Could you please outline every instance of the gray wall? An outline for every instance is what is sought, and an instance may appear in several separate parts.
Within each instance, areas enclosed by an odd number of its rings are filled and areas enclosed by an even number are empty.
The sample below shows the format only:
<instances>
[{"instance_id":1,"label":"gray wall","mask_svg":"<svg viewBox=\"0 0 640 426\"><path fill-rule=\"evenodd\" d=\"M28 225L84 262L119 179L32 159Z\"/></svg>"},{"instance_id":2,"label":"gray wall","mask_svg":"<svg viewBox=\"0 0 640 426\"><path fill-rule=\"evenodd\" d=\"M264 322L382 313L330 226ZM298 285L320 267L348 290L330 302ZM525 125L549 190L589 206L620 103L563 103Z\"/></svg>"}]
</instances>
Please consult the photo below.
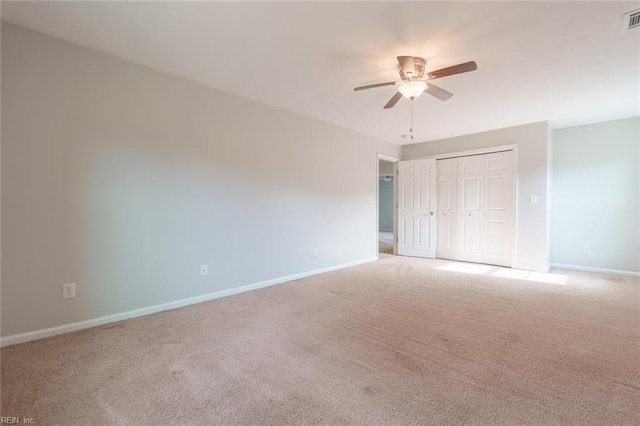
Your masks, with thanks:
<instances>
[{"instance_id":1,"label":"gray wall","mask_svg":"<svg viewBox=\"0 0 640 426\"><path fill-rule=\"evenodd\" d=\"M403 150L403 160L422 157L506 145L518 145L517 168L517 224L516 228L517 238L515 261L515 268L538 271L548 271L548 215L547 211L548 173L547 157L548 153L548 122L535 123L436 141L405 146ZM538 204L529 204L530 195L537 195Z\"/></svg>"},{"instance_id":2,"label":"gray wall","mask_svg":"<svg viewBox=\"0 0 640 426\"><path fill-rule=\"evenodd\" d=\"M377 153L400 157L400 148L351 131L195 84L22 28L2 22L2 298L2 337L122 312L377 256L376 215ZM77 282L77 299L61 300L61 283ZM209 264L210 276L199 277L199 264ZM313 247L319 248L319 257L311 257Z\"/></svg>"},{"instance_id":3,"label":"gray wall","mask_svg":"<svg viewBox=\"0 0 640 426\"><path fill-rule=\"evenodd\" d=\"M552 204L551 263L625 271L640 272L639 194L640 190L640 138L639 134L640 118L627 119L555 130L552 152L552 171L553 175ZM584 254L584 246L591 246L591 255Z\"/></svg>"},{"instance_id":4,"label":"gray wall","mask_svg":"<svg viewBox=\"0 0 640 426\"><path fill-rule=\"evenodd\" d=\"M393 179L386 181L380 178L379 183L379 230L389 231L393 231L393 212L394 208L393 203L394 198L393 191L394 183Z\"/></svg>"}]
</instances>

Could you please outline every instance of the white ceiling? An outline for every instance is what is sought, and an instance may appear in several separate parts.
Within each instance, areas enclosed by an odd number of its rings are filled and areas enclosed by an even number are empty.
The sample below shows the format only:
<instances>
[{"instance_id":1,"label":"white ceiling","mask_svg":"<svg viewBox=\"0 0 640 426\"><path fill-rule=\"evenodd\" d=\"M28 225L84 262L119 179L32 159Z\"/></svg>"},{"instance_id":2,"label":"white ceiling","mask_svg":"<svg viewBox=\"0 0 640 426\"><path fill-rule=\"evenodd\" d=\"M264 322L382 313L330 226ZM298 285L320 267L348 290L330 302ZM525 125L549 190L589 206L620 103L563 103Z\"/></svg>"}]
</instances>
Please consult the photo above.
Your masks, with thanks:
<instances>
[{"instance_id":1,"label":"white ceiling","mask_svg":"<svg viewBox=\"0 0 640 426\"><path fill-rule=\"evenodd\" d=\"M412 55L426 58L428 71L475 59L479 71L440 79L435 83L456 95L445 103L425 94L415 101L415 143L538 121L548 120L556 128L639 115L639 68L640 30L622 32L622 13L638 8L638 2L388 2L251 2L2 2L2 19L97 50L238 95L362 132L394 143L406 144L409 125L409 100L403 99L390 111L382 108L395 91L392 86L353 93L354 86L397 80L396 55Z\"/></svg>"}]
</instances>

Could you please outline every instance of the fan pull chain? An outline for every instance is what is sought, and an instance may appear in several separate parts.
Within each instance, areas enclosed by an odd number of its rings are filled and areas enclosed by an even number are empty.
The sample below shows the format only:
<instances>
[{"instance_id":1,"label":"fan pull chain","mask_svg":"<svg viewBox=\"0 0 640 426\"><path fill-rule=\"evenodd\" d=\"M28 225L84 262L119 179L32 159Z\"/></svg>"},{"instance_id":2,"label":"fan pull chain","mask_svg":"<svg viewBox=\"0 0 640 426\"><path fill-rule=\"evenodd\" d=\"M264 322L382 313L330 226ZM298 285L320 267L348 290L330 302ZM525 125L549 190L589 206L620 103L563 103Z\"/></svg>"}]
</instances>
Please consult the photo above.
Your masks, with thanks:
<instances>
[{"instance_id":1,"label":"fan pull chain","mask_svg":"<svg viewBox=\"0 0 640 426\"><path fill-rule=\"evenodd\" d=\"M413 103L414 99L412 96L411 100L410 109L410 139L413 139Z\"/></svg>"}]
</instances>

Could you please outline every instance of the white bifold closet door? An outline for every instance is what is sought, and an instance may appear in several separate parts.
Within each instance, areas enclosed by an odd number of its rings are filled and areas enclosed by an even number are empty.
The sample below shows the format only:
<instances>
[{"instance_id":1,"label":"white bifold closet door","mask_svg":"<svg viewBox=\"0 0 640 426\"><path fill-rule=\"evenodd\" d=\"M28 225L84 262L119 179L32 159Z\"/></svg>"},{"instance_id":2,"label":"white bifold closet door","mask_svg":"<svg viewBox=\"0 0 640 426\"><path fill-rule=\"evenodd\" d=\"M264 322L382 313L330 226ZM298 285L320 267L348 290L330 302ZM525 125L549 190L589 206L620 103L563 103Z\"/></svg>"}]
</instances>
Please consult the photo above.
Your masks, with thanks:
<instances>
[{"instance_id":1,"label":"white bifold closet door","mask_svg":"<svg viewBox=\"0 0 640 426\"><path fill-rule=\"evenodd\" d=\"M434 258L436 254L436 220L435 216L436 204L436 159L431 159L420 160L402 161L398 163L398 245L397 250L399 255Z\"/></svg>"},{"instance_id":2,"label":"white bifold closet door","mask_svg":"<svg viewBox=\"0 0 640 426\"><path fill-rule=\"evenodd\" d=\"M438 175L437 179L438 197L438 243L437 256L443 258L505 266L511 266L515 231L514 196L515 192L513 160L513 150L495 153L469 156L437 161Z\"/></svg>"},{"instance_id":3,"label":"white bifold closet door","mask_svg":"<svg viewBox=\"0 0 640 426\"><path fill-rule=\"evenodd\" d=\"M457 196L458 192L457 188L458 176L457 165L458 167L458 158L454 158L437 161L437 225L437 258L456 259L458 247L457 238L457 226L458 222L457 207L458 201Z\"/></svg>"}]
</instances>

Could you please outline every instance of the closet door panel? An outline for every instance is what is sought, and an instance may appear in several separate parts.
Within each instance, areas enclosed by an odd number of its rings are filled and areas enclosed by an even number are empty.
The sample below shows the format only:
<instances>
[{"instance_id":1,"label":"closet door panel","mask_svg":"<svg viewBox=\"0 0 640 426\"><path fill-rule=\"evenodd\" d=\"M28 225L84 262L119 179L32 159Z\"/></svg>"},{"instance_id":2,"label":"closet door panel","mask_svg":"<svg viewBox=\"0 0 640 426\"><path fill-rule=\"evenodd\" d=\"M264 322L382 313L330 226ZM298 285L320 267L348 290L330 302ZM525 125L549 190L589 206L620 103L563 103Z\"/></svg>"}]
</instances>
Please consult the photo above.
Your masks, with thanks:
<instances>
[{"instance_id":1,"label":"closet door panel","mask_svg":"<svg viewBox=\"0 0 640 426\"><path fill-rule=\"evenodd\" d=\"M513 157L513 150L458 158L458 195L457 248L452 258L460 260L504 266L511 266L515 232L515 220L514 201L515 195Z\"/></svg>"},{"instance_id":2,"label":"closet door panel","mask_svg":"<svg viewBox=\"0 0 640 426\"><path fill-rule=\"evenodd\" d=\"M483 178L484 159L480 156L458 157L458 185L459 189L458 232L457 240L458 244L457 259L472 262L483 262L484 231L483 226L483 189L484 185Z\"/></svg>"},{"instance_id":3,"label":"closet door panel","mask_svg":"<svg viewBox=\"0 0 640 426\"><path fill-rule=\"evenodd\" d=\"M513 151L507 151L487 155L484 174L486 204L484 214L485 243L484 258L485 263L511 267L515 232L515 209L514 205L515 193L515 183L513 161Z\"/></svg>"},{"instance_id":4,"label":"closet door panel","mask_svg":"<svg viewBox=\"0 0 640 426\"><path fill-rule=\"evenodd\" d=\"M457 230L458 214L457 210L458 200L458 158L437 160L437 205L438 207L436 215L437 219L437 257L440 258L455 260L458 248L457 239Z\"/></svg>"}]
</instances>

